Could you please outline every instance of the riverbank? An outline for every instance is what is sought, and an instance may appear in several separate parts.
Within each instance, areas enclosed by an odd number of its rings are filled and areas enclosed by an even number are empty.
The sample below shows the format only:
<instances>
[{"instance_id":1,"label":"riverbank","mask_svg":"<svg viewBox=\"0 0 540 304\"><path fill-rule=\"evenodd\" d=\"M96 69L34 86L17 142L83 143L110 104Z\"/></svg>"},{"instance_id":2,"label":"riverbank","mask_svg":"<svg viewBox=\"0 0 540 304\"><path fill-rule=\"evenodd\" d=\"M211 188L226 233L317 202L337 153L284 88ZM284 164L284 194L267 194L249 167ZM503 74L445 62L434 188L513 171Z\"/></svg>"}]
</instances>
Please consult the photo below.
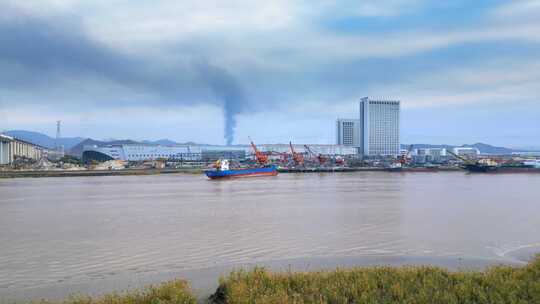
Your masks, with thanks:
<instances>
[{"instance_id":1,"label":"riverbank","mask_svg":"<svg viewBox=\"0 0 540 304\"><path fill-rule=\"evenodd\" d=\"M201 292L201 283L188 272L171 274L169 278L158 279L159 284L138 281L147 287L135 286L102 292L87 293L74 288L70 291L80 296L65 298L66 294L55 299L45 296L6 301L5 297L1 302L20 303L43 298L51 299L45 303L154 303L158 302L173 303L195 303L195 299L202 303L327 303L370 302L374 303L433 302L447 303L452 302L469 303L534 303L540 301L540 255L525 265L509 264L501 265L502 262L468 259L404 257L364 259L364 264L356 264L355 258L337 258L327 260L325 267L313 267L314 260L290 260L291 264L285 266L282 260L276 267L276 262L257 265L249 265L214 269L198 270L204 277L213 272L211 282Z\"/></svg>"},{"instance_id":2,"label":"riverbank","mask_svg":"<svg viewBox=\"0 0 540 304\"><path fill-rule=\"evenodd\" d=\"M174 281L180 278L189 282L189 290L196 298L203 302L215 293L219 286L220 280L238 269L253 269L263 267L268 270L278 273L296 272L294 273L330 271L337 269L369 268L376 267L390 267L398 269L408 265L436 267L450 272L465 271L482 271L498 265L505 265L509 267L522 267L532 260L531 255L527 255L527 260L520 260L504 258L473 258L467 257L393 256L320 257L285 259L259 262L223 265L205 268L179 270L166 272L150 272L122 273L85 280L73 279L50 284L39 284L34 287L12 288L0 289L0 303L4 304L23 303L39 299L46 299L52 302L59 302L73 294L80 295L86 295L98 298L102 295L120 291L144 290L146 286Z\"/></svg>"},{"instance_id":3,"label":"riverbank","mask_svg":"<svg viewBox=\"0 0 540 304\"><path fill-rule=\"evenodd\" d=\"M396 168L370 167L333 167L325 168L327 167L315 168L303 168L279 168L278 171L280 173L328 173L351 172L425 172L429 173L444 172L450 172L463 171L463 169L456 167L410 167Z\"/></svg>"},{"instance_id":4,"label":"riverbank","mask_svg":"<svg viewBox=\"0 0 540 304\"><path fill-rule=\"evenodd\" d=\"M204 168L177 168L173 169L167 168L165 169L130 169L108 170L4 170L0 171L0 178L28 178L51 177L72 177L95 176L119 176L142 175L175 174L179 173L194 174L203 174ZM453 167L435 168L423 168L419 167L403 168L399 170L389 170L385 168L375 167L369 167L347 168L335 167L337 168L282 168L278 169L279 173L334 173L357 172L385 172L389 171L396 172L449 172L462 171L462 169Z\"/></svg>"},{"instance_id":5,"label":"riverbank","mask_svg":"<svg viewBox=\"0 0 540 304\"><path fill-rule=\"evenodd\" d=\"M176 173L197 174L202 174L204 169L198 168L180 168L178 169L132 169L110 170L29 170L25 171L21 170L8 170L0 171L0 178L28 178L51 177L72 177L95 176L119 176L142 175L174 174Z\"/></svg>"},{"instance_id":6,"label":"riverbank","mask_svg":"<svg viewBox=\"0 0 540 304\"><path fill-rule=\"evenodd\" d=\"M540 303L540 255L525 267L496 266L481 272L465 271L451 272L441 268L428 266L382 267L339 269L331 271L309 272L272 272L262 268L256 268L249 271L240 270L233 272L221 280L218 289L210 298L213 303L379 303Z\"/></svg>"}]
</instances>

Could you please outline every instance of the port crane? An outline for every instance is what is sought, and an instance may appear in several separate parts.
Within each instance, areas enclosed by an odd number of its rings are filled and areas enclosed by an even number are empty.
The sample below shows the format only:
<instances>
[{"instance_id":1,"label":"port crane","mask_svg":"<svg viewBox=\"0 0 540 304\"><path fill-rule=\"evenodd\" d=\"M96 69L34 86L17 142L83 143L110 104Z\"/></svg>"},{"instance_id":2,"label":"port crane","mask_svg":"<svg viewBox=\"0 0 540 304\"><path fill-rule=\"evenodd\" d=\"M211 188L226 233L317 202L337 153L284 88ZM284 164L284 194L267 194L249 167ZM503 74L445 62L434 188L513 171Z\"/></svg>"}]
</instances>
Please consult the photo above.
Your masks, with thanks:
<instances>
[{"instance_id":1,"label":"port crane","mask_svg":"<svg viewBox=\"0 0 540 304\"><path fill-rule=\"evenodd\" d=\"M320 165L322 165L326 163L327 162L327 158L321 154L318 154L314 153L308 145L304 145L305 148L308 153L314 158L316 158Z\"/></svg>"},{"instance_id":2,"label":"port crane","mask_svg":"<svg viewBox=\"0 0 540 304\"><path fill-rule=\"evenodd\" d=\"M457 159L458 159L464 162L463 163L462 168L463 168L471 172L487 172L492 171L497 169L498 165L494 163L488 161L484 162L481 161L468 159L459 155L448 150L447 149L447 153L448 153Z\"/></svg>"},{"instance_id":3,"label":"port crane","mask_svg":"<svg viewBox=\"0 0 540 304\"><path fill-rule=\"evenodd\" d=\"M277 152L273 151L272 153L271 151L271 155L275 155L279 156L280 160L281 163L286 164L288 161L289 157L288 153L284 152Z\"/></svg>"},{"instance_id":4,"label":"port crane","mask_svg":"<svg viewBox=\"0 0 540 304\"><path fill-rule=\"evenodd\" d=\"M304 159L302 154L296 152L293 146L291 141L290 144L290 148L293 159L293 160L295 163L295 164L303 166L304 164Z\"/></svg>"},{"instance_id":5,"label":"port crane","mask_svg":"<svg viewBox=\"0 0 540 304\"><path fill-rule=\"evenodd\" d=\"M408 161L408 159L413 148L413 146L412 144L408 146L407 151L407 152L399 157L398 162L402 166L406 165Z\"/></svg>"},{"instance_id":6,"label":"port crane","mask_svg":"<svg viewBox=\"0 0 540 304\"><path fill-rule=\"evenodd\" d=\"M336 166L337 165L342 166L346 166L346 162L344 158L340 156L337 156L335 159Z\"/></svg>"},{"instance_id":7,"label":"port crane","mask_svg":"<svg viewBox=\"0 0 540 304\"><path fill-rule=\"evenodd\" d=\"M254 151L257 162L258 163L261 165L265 165L268 161L268 156L265 154L259 151L253 141L249 138L251 145Z\"/></svg>"},{"instance_id":8,"label":"port crane","mask_svg":"<svg viewBox=\"0 0 540 304\"><path fill-rule=\"evenodd\" d=\"M461 156L457 154L452 152L448 149L447 148L446 152L453 156L453 157L462 161L466 164L476 164L477 162Z\"/></svg>"}]
</instances>

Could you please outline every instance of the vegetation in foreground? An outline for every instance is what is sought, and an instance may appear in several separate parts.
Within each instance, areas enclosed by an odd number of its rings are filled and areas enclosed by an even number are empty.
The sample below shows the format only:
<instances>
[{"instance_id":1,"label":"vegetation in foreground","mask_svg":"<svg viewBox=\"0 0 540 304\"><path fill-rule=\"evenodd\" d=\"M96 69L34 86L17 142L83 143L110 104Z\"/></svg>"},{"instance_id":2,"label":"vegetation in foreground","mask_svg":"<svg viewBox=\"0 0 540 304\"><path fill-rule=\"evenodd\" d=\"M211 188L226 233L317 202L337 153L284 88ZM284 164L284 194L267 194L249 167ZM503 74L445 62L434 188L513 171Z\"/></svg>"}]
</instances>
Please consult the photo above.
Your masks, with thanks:
<instances>
[{"instance_id":1,"label":"vegetation in foreground","mask_svg":"<svg viewBox=\"0 0 540 304\"><path fill-rule=\"evenodd\" d=\"M183 280L174 280L156 285L152 285L144 289L121 293L114 293L105 295L100 297L78 296L73 296L61 302L61 304L193 304L198 303L192 293L187 282ZM43 301L40 304L48 304L53 302Z\"/></svg>"},{"instance_id":2,"label":"vegetation in foreground","mask_svg":"<svg viewBox=\"0 0 540 304\"><path fill-rule=\"evenodd\" d=\"M416 303L540 303L540 255L525 267L495 266L483 272L451 272L435 267L379 267L344 269L326 272L292 273L274 273L262 268L256 268L250 271L236 271L221 279L219 288L210 299L216 303Z\"/></svg>"}]
</instances>

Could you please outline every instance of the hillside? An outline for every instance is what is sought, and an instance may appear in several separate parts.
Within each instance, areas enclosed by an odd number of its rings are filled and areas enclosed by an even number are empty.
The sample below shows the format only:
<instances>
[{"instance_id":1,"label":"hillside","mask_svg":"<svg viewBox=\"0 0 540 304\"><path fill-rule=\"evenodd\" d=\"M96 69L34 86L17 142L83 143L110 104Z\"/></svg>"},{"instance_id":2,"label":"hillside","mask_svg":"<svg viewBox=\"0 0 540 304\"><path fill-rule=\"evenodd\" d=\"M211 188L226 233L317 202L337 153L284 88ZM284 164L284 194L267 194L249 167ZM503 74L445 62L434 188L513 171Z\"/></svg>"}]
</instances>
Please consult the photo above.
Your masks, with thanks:
<instances>
[{"instance_id":1,"label":"hillside","mask_svg":"<svg viewBox=\"0 0 540 304\"><path fill-rule=\"evenodd\" d=\"M30 131L20 130L12 130L4 132L4 134L38 145L51 149L54 149L56 146L56 139L42 133ZM63 146L66 151L70 149L84 140L84 138L78 137L61 137L59 140L59 144Z\"/></svg>"}]
</instances>

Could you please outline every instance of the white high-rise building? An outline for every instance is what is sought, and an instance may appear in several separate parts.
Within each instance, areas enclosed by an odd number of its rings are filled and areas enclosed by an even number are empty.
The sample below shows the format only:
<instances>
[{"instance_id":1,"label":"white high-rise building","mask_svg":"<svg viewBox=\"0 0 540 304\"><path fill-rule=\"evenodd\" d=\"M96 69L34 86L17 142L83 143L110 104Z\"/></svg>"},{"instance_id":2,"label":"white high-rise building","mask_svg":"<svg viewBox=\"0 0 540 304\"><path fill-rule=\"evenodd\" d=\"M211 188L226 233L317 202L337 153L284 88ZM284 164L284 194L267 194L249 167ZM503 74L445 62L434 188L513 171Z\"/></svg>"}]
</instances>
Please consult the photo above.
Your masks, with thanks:
<instances>
[{"instance_id":1,"label":"white high-rise building","mask_svg":"<svg viewBox=\"0 0 540 304\"><path fill-rule=\"evenodd\" d=\"M354 147L358 147L359 143L359 130L360 130L359 126L360 120L356 119L337 119L336 124L336 144L339 145Z\"/></svg>"},{"instance_id":2,"label":"white high-rise building","mask_svg":"<svg viewBox=\"0 0 540 304\"><path fill-rule=\"evenodd\" d=\"M360 103L359 142L359 154L367 156L384 155L399 155L400 151L400 101L386 100L372 100L367 97L361 99Z\"/></svg>"}]
</instances>

